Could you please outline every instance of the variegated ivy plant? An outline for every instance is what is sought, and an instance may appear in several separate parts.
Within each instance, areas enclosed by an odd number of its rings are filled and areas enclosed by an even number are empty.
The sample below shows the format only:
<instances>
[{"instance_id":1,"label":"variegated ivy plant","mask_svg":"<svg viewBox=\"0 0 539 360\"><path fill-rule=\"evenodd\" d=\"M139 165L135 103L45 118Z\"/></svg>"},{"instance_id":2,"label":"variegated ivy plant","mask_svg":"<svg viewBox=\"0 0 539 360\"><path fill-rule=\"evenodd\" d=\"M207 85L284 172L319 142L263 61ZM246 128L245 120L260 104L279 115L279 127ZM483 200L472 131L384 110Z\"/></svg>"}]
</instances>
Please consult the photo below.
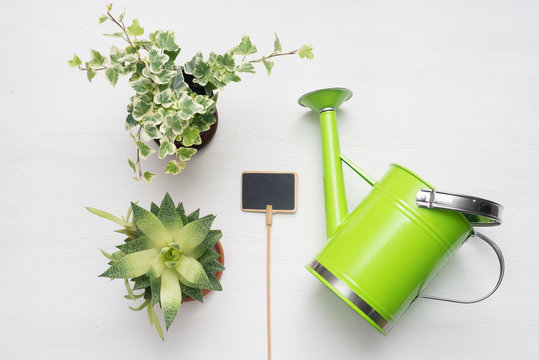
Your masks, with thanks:
<instances>
[{"instance_id":1,"label":"variegated ivy plant","mask_svg":"<svg viewBox=\"0 0 539 360\"><path fill-rule=\"evenodd\" d=\"M274 63L270 59L280 56L297 54L301 58L313 59L312 46L306 45L291 51L283 51L279 38L275 35L274 50L269 54L252 60L249 56L257 53L257 49L248 36L243 37L240 44L221 55L211 52L206 60L200 51L182 66L176 63L180 50L173 31L163 31L159 30L149 34L149 39L138 38L145 33L137 18L128 27L124 24L125 11L116 18L111 13L112 5L108 5L106 13L99 18L99 23L111 22L118 27L120 31L104 35L123 39L128 45L124 48L112 47L108 57L95 50L91 50L91 59L84 63L76 54L68 62L71 67L76 67L86 72L89 82L93 79L98 71L102 71L114 87L121 75L129 76L129 84L136 93L130 100L127 110L126 127L137 146L135 159L128 159L129 166L134 170L136 180L143 178L148 182L156 175L148 171L142 172L140 161L156 151L149 145L156 139L159 143L158 157L162 159L169 155L173 155L175 159L169 161L165 169L165 173L178 174L185 167L186 162L198 151L191 146L201 144L200 133L209 129L216 120L214 115L217 98L217 90L222 90L228 83L242 81L238 73L255 73L254 63L262 63L270 75ZM185 74L192 79L193 87L199 86L198 94L186 83Z\"/></svg>"},{"instance_id":2,"label":"variegated ivy plant","mask_svg":"<svg viewBox=\"0 0 539 360\"><path fill-rule=\"evenodd\" d=\"M166 328L168 331L186 295L202 302L202 289L223 290L215 274L225 268L217 259L221 256L213 249L222 236L221 230L210 230L215 217L211 215L199 218L199 209L187 216L181 203L177 207L167 192L159 207L152 202L150 212L132 202L125 218L119 218L102 210L86 207L91 213L112 221L123 227L116 232L128 235L123 244L116 246L119 250L111 254L101 250L104 256L108 258L110 267L100 276L115 279L123 279L128 293L125 297L134 300L144 297L144 302L138 307L130 307L133 311L147 310L149 320L155 327L160 337L165 338L154 307L158 303L162 310ZM139 294L134 294L138 290L145 290ZM132 288L129 279L134 283Z\"/></svg>"}]
</instances>

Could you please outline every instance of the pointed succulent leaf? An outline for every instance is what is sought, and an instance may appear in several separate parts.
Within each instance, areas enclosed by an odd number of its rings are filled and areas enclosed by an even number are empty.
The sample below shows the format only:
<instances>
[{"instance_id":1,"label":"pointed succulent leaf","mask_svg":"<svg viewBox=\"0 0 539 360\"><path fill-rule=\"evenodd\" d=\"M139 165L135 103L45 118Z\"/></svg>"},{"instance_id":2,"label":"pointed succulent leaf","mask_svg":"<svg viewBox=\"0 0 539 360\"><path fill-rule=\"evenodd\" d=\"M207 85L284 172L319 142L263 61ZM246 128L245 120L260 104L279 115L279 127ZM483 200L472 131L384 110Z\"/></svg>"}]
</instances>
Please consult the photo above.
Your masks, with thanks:
<instances>
[{"instance_id":1,"label":"pointed succulent leaf","mask_svg":"<svg viewBox=\"0 0 539 360\"><path fill-rule=\"evenodd\" d=\"M129 254L144 250L146 250L152 246L151 242L148 236L143 236L118 246L116 247L125 253L125 254Z\"/></svg>"},{"instance_id":2,"label":"pointed succulent leaf","mask_svg":"<svg viewBox=\"0 0 539 360\"><path fill-rule=\"evenodd\" d=\"M221 255L219 253L212 249L208 249L196 260L198 261L203 265L219 258L220 258Z\"/></svg>"},{"instance_id":3,"label":"pointed succulent leaf","mask_svg":"<svg viewBox=\"0 0 539 360\"><path fill-rule=\"evenodd\" d=\"M144 289L150 286L150 277L146 276L148 275L143 275L133 279L135 280L135 284L134 285L133 290L137 290Z\"/></svg>"},{"instance_id":4,"label":"pointed succulent leaf","mask_svg":"<svg viewBox=\"0 0 539 360\"><path fill-rule=\"evenodd\" d=\"M222 287L219 281L216 276L212 273L208 273L208 278L211 284L211 289L215 291L222 291Z\"/></svg>"},{"instance_id":5,"label":"pointed succulent leaf","mask_svg":"<svg viewBox=\"0 0 539 360\"><path fill-rule=\"evenodd\" d=\"M140 276L146 273L149 267L151 262L158 253L157 249L150 249L126 255L116 262L106 271L100 275L101 277L118 278L131 278Z\"/></svg>"},{"instance_id":6,"label":"pointed succulent leaf","mask_svg":"<svg viewBox=\"0 0 539 360\"><path fill-rule=\"evenodd\" d=\"M140 141L136 141L136 144L139 150L140 150L140 154L143 159L147 158L151 153L155 152L156 151L152 148L146 145L144 142Z\"/></svg>"},{"instance_id":7,"label":"pointed succulent leaf","mask_svg":"<svg viewBox=\"0 0 539 360\"><path fill-rule=\"evenodd\" d=\"M197 59L202 57L203 56L201 52L197 52L192 58L192 59L184 64L184 71L186 74L193 75L194 70Z\"/></svg>"},{"instance_id":8,"label":"pointed succulent leaf","mask_svg":"<svg viewBox=\"0 0 539 360\"><path fill-rule=\"evenodd\" d=\"M253 54L257 52L257 47L252 44L250 38L246 35L242 37L242 40L240 44L233 49L233 51L235 54L247 56L248 55Z\"/></svg>"},{"instance_id":9,"label":"pointed succulent leaf","mask_svg":"<svg viewBox=\"0 0 539 360\"><path fill-rule=\"evenodd\" d=\"M177 207L176 206L176 210L179 214L182 220L182 222L185 226L188 222L183 205L183 203L179 203Z\"/></svg>"},{"instance_id":10,"label":"pointed succulent leaf","mask_svg":"<svg viewBox=\"0 0 539 360\"><path fill-rule=\"evenodd\" d=\"M215 260L212 261L207 263L203 265L206 272L209 273L213 273L221 271L223 271L225 268L219 261Z\"/></svg>"},{"instance_id":11,"label":"pointed succulent leaf","mask_svg":"<svg viewBox=\"0 0 539 360\"><path fill-rule=\"evenodd\" d=\"M196 260L188 256L181 254L179 259L178 264L174 269L178 272L180 281L186 285L196 288L201 289L207 289L211 287L211 284L202 265Z\"/></svg>"},{"instance_id":12,"label":"pointed succulent leaf","mask_svg":"<svg viewBox=\"0 0 539 360\"><path fill-rule=\"evenodd\" d=\"M202 289L199 289L193 288L182 283L180 283L180 286L182 294L182 303L187 295L194 299L200 302L203 302L203 298Z\"/></svg>"},{"instance_id":13,"label":"pointed succulent leaf","mask_svg":"<svg viewBox=\"0 0 539 360\"><path fill-rule=\"evenodd\" d=\"M125 226L127 224L123 220L107 212L97 209L90 207L86 207L87 210L93 214L106 219L114 222L121 226Z\"/></svg>"},{"instance_id":14,"label":"pointed succulent leaf","mask_svg":"<svg viewBox=\"0 0 539 360\"><path fill-rule=\"evenodd\" d=\"M158 217L141 207L133 203L131 204L133 211L134 221L138 228L146 235L150 238L156 248L160 248L173 241L170 235L165 227L158 218Z\"/></svg>"},{"instance_id":15,"label":"pointed succulent leaf","mask_svg":"<svg viewBox=\"0 0 539 360\"><path fill-rule=\"evenodd\" d=\"M165 31L167 32L162 32L158 33L155 37L155 41L158 47L159 47L165 50L171 51L175 51L179 49L179 47L175 42L175 33L172 31Z\"/></svg>"},{"instance_id":16,"label":"pointed succulent leaf","mask_svg":"<svg viewBox=\"0 0 539 360\"><path fill-rule=\"evenodd\" d=\"M210 230L207 235L205 239L203 240L201 244L191 251L190 256L195 257L193 258L198 259L209 249L213 249L214 247L222 237L222 232L219 230Z\"/></svg>"},{"instance_id":17,"label":"pointed succulent leaf","mask_svg":"<svg viewBox=\"0 0 539 360\"><path fill-rule=\"evenodd\" d=\"M313 47L310 45L302 45L298 51L298 54L300 58L313 59L314 57L313 52L312 54Z\"/></svg>"},{"instance_id":18,"label":"pointed succulent leaf","mask_svg":"<svg viewBox=\"0 0 539 360\"><path fill-rule=\"evenodd\" d=\"M115 260L113 261L117 260L109 253L101 249L100 248L101 253L108 259L111 260Z\"/></svg>"},{"instance_id":19,"label":"pointed succulent leaf","mask_svg":"<svg viewBox=\"0 0 539 360\"><path fill-rule=\"evenodd\" d=\"M176 149L175 144L171 142L164 140L166 141L162 141L160 147L158 155L160 159L162 159L168 155L174 154L174 153Z\"/></svg>"},{"instance_id":20,"label":"pointed succulent leaf","mask_svg":"<svg viewBox=\"0 0 539 360\"><path fill-rule=\"evenodd\" d=\"M237 68L237 71L240 72L252 73L256 73L255 68L252 64L248 63L245 63L243 64Z\"/></svg>"},{"instance_id":21,"label":"pointed succulent leaf","mask_svg":"<svg viewBox=\"0 0 539 360\"><path fill-rule=\"evenodd\" d=\"M282 46L280 40L275 32L274 48L274 52L277 53L282 52Z\"/></svg>"},{"instance_id":22,"label":"pointed succulent leaf","mask_svg":"<svg viewBox=\"0 0 539 360\"><path fill-rule=\"evenodd\" d=\"M73 54L73 59L68 61L69 66L73 68L74 67L80 66L82 63L81 59L75 54Z\"/></svg>"},{"instance_id":23,"label":"pointed succulent leaf","mask_svg":"<svg viewBox=\"0 0 539 360\"><path fill-rule=\"evenodd\" d=\"M201 144L200 131L198 128L192 127L188 128L183 131L182 143L184 146L189 147L195 144Z\"/></svg>"},{"instance_id":24,"label":"pointed succulent leaf","mask_svg":"<svg viewBox=\"0 0 539 360\"><path fill-rule=\"evenodd\" d=\"M177 267L178 261L166 261L165 263L166 267L171 268L175 268L176 265Z\"/></svg>"},{"instance_id":25,"label":"pointed succulent leaf","mask_svg":"<svg viewBox=\"0 0 539 360\"><path fill-rule=\"evenodd\" d=\"M176 316L181 304L181 291L178 273L172 269L167 268L163 272L161 279L161 289L160 294L161 306L167 331Z\"/></svg>"},{"instance_id":26,"label":"pointed succulent leaf","mask_svg":"<svg viewBox=\"0 0 539 360\"><path fill-rule=\"evenodd\" d=\"M150 278L151 296L152 302L152 306L159 302L160 301L161 283L161 277L152 277Z\"/></svg>"},{"instance_id":27,"label":"pointed succulent leaf","mask_svg":"<svg viewBox=\"0 0 539 360\"><path fill-rule=\"evenodd\" d=\"M145 171L143 175L144 178L147 183L150 183L155 176L156 176L155 174L150 172L151 171Z\"/></svg>"},{"instance_id":28,"label":"pointed succulent leaf","mask_svg":"<svg viewBox=\"0 0 539 360\"><path fill-rule=\"evenodd\" d=\"M152 201L150 208L150 212L156 216L158 216L159 212L159 210L160 210L158 205L153 202Z\"/></svg>"},{"instance_id":29,"label":"pointed succulent leaf","mask_svg":"<svg viewBox=\"0 0 539 360\"><path fill-rule=\"evenodd\" d=\"M183 225L182 219L177 211L173 201L168 192L167 192L164 197L161 203L159 212L158 217L163 224L167 229L174 239L175 234L179 232L182 229Z\"/></svg>"},{"instance_id":30,"label":"pointed succulent leaf","mask_svg":"<svg viewBox=\"0 0 539 360\"><path fill-rule=\"evenodd\" d=\"M149 53L149 58L148 58L150 65L150 71L153 73L158 73L160 72L163 65L169 60L169 56L165 54L161 54L161 53L154 49L152 49Z\"/></svg>"},{"instance_id":31,"label":"pointed succulent leaf","mask_svg":"<svg viewBox=\"0 0 539 360\"><path fill-rule=\"evenodd\" d=\"M199 219L199 215L200 209L197 209L188 215L187 216L187 222L189 223Z\"/></svg>"},{"instance_id":32,"label":"pointed succulent leaf","mask_svg":"<svg viewBox=\"0 0 539 360\"><path fill-rule=\"evenodd\" d=\"M165 267L165 263L162 257L160 256L156 256L152 261L146 273L147 276L152 277L157 277L161 276L162 272L163 271Z\"/></svg>"},{"instance_id":33,"label":"pointed succulent leaf","mask_svg":"<svg viewBox=\"0 0 539 360\"><path fill-rule=\"evenodd\" d=\"M140 36L144 34L144 29L141 27L138 19L135 19L131 22L133 23L129 26L128 26L126 30L128 35L133 36Z\"/></svg>"},{"instance_id":34,"label":"pointed succulent leaf","mask_svg":"<svg viewBox=\"0 0 539 360\"><path fill-rule=\"evenodd\" d=\"M191 251L197 247L205 238L208 233L215 216L211 215L195 221L191 222L184 226L174 239L174 242L178 242L182 247L184 253L189 255Z\"/></svg>"}]
</instances>

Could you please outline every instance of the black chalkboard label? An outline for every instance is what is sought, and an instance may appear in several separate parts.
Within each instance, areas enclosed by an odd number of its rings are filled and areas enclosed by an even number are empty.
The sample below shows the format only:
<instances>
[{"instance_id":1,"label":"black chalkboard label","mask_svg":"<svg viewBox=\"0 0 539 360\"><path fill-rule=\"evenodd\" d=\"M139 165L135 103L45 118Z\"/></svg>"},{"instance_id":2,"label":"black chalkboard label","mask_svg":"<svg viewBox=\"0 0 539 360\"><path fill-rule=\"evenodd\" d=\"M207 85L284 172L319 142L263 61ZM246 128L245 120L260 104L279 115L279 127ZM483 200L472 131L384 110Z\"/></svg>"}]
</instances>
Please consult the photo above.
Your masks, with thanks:
<instances>
[{"instance_id":1,"label":"black chalkboard label","mask_svg":"<svg viewBox=\"0 0 539 360\"><path fill-rule=\"evenodd\" d=\"M242 195L241 206L243 211L253 211L264 212L266 209L266 205L272 205L274 211L281 212L296 212L297 173L267 172L242 172Z\"/></svg>"}]
</instances>

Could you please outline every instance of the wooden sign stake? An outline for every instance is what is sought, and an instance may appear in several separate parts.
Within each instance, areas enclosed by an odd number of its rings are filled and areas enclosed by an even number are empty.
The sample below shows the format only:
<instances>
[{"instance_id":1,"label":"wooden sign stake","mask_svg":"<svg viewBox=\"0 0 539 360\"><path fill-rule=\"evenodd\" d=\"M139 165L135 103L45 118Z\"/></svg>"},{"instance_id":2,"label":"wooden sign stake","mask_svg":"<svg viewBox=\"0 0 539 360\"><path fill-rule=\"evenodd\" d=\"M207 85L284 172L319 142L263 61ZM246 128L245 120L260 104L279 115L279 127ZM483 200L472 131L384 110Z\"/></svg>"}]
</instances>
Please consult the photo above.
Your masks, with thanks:
<instances>
[{"instance_id":1,"label":"wooden sign stake","mask_svg":"<svg viewBox=\"0 0 539 360\"><path fill-rule=\"evenodd\" d=\"M271 360L271 326L270 285L270 269L271 265L270 256L271 253L270 238L273 214L275 212L285 212L292 213L296 211L297 199L297 173L270 172L242 172L242 190L241 209L244 211L265 212L266 216L267 236L266 276L267 282L267 344L268 360Z\"/></svg>"}]
</instances>

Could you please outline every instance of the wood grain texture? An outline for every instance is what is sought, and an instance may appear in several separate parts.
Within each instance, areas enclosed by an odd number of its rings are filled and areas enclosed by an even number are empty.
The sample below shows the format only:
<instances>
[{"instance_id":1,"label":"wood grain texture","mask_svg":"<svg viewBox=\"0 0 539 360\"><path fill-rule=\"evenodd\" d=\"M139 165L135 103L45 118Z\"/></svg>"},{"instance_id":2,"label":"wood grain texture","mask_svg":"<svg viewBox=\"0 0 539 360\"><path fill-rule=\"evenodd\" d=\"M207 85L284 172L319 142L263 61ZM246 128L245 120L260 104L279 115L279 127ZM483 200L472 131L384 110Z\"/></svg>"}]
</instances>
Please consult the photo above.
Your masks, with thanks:
<instances>
[{"instance_id":1,"label":"wood grain texture","mask_svg":"<svg viewBox=\"0 0 539 360\"><path fill-rule=\"evenodd\" d=\"M262 68L256 76L245 75L243 83L230 85L219 97L220 128L211 144L194 157L180 176L161 175L166 163L153 159L146 161L146 168L160 175L152 184L133 183L126 159L136 151L124 130L125 106L131 91L123 78L113 90L100 73L90 85L82 74L69 68L66 61L75 52L86 58L90 47L107 52L112 40L99 35L111 29L97 23L104 2L7 0L2 2L0 79L1 141L0 146L0 237L2 241L0 355L2 359L72 359L173 357L203 360L217 359L249 360L266 358L265 249L264 215L240 212L240 173L245 169L298 172L298 213L275 216L272 233L272 351L274 359L318 360L335 359L539 359L539 247L536 210L539 199L539 2L531 0L380 1L360 0L312 0L256 2L241 0L195 2L173 1L115 1L117 10L127 5L127 17L137 16L147 30L174 28L185 61L197 50L225 52L248 32L259 49L270 52L275 30L286 49L306 42L314 45L315 61L309 62L294 58L278 58L270 78ZM303 269L325 242L319 125L315 115L298 106L295 100L305 92L326 86L348 86L355 94L338 115L342 152L378 179L392 162L402 163L442 189L489 198L505 205L504 225L484 232L500 244L507 261L507 275L498 293L483 303L472 305L448 304L424 300L415 303L387 337L381 336ZM216 213L215 228L222 229L227 268L222 277L223 292L209 294L203 304L185 303L162 344L143 313L130 312L122 284L96 277L107 267L98 249L111 250L121 239L111 225L86 212L85 205L123 214L131 200L146 206L167 191L189 211L201 207L201 214ZM472 298L488 290L496 281L497 258L480 242L469 241L431 284L428 293ZM369 190L359 177L345 169L349 206L358 202ZM184 16L189 10L202 15Z\"/></svg>"}]
</instances>

